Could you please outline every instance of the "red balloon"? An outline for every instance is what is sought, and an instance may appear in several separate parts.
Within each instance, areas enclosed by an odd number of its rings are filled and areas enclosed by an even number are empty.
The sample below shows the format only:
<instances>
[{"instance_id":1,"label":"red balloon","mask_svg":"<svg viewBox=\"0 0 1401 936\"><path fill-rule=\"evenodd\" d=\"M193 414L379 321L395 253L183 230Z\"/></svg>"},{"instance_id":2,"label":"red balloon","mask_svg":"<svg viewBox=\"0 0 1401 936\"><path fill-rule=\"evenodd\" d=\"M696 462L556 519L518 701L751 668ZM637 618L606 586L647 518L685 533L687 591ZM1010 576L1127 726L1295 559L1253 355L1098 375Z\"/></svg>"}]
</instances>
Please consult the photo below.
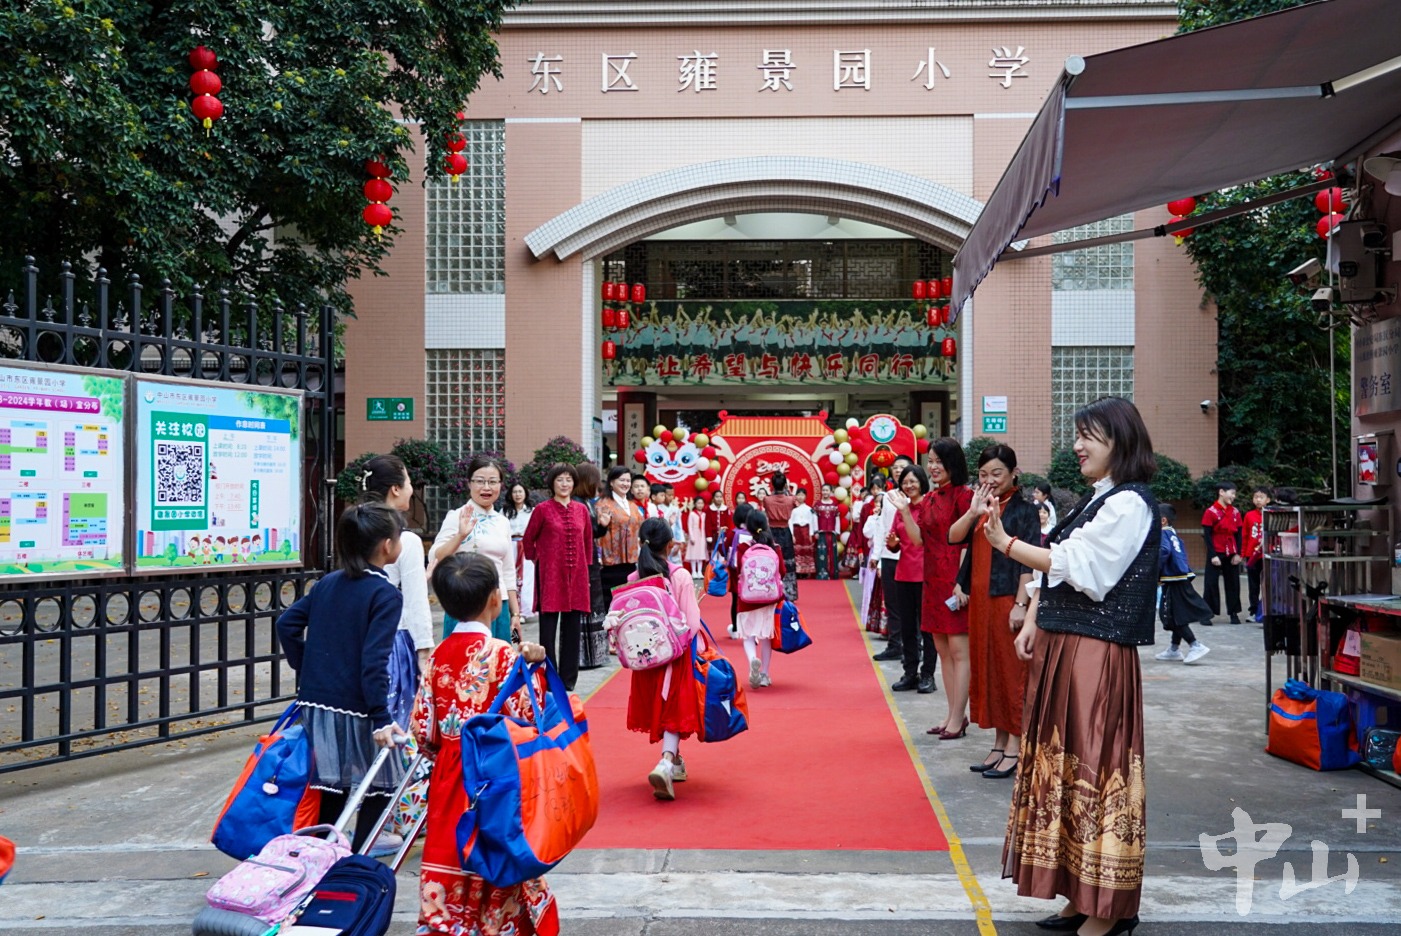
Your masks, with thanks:
<instances>
[{"instance_id":1,"label":"red balloon","mask_svg":"<svg viewBox=\"0 0 1401 936\"><path fill-rule=\"evenodd\" d=\"M1326 239L1330 236L1336 226L1343 221L1345 216L1340 213L1331 213L1319 219L1316 225L1316 230L1319 236Z\"/></svg>"},{"instance_id":2,"label":"red balloon","mask_svg":"<svg viewBox=\"0 0 1401 936\"><path fill-rule=\"evenodd\" d=\"M369 175L378 178L387 178L391 176L391 171L387 165L380 161L376 160L369 160L364 165L365 172Z\"/></svg>"},{"instance_id":3,"label":"red balloon","mask_svg":"<svg viewBox=\"0 0 1401 936\"><path fill-rule=\"evenodd\" d=\"M1180 217L1189 215L1197 208L1197 203L1195 197L1186 197L1172 201L1167 204L1167 208L1171 214Z\"/></svg>"},{"instance_id":4,"label":"red balloon","mask_svg":"<svg viewBox=\"0 0 1401 936\"><path fill-rule=\"evenodd\" d=\"M468 164L467 158L459 153L450 153L445 160L444 171L451 176L459 176L467 170Z\"/></svg>"},{"instance_id":5,"label":"red balloon","mask_svg":"<svg viewBox=\"0 0 1401 936\"><path fill-rule=\"evenodd\" d=\"M957 348L956 340L952 337L946 337L941 344L941 354L943 357L952 358L956 356Z\"/></svg>"},{"instance_id":6,"label":"red balloon","mask_svg":"<svg viewBox=\"0 0 1401 936\"><path fill-rule=\"evenodd\" d=\"M389 182L379 178L371 178L364 183L363 192L366 198L373 202L388 202L394 194L393 189Z\"/></svg>"},{"instance_id":7,"label":"red balloon","mask_svg":"<svg viewBox=\"0 0 1401 936\"><path fill-rule=\"evenodd\" d=\"M706 468L702 474L703 477L708 481L715 481L719 476L719 472L711 468Z\"/></svg>"},{"instance_id":8,"label":"red balloon","mask_svg":"<svg viewBox=\"0 0 1401 936\"><path fill-rule=\"evenodd\" d=\"M638 449L633 454L634 461L641 463L645 463L646 459L646 454L644 450Z\"/></svg>"},{"instance_id":9,"label":"red balloon","mask_svg":"<svg viewBox=\"0 0 1401 936\"><path fill-rule=\"evenodd\" d=\"M836 485L838 482L840 477L835 470L828 469L824 474L824 480L829 485Z\"/></svg>"},{"instance_id":10,"label":"red balloon","mask_svg":"<svg viewBox=\"0 0 1401 936\"><path fill-rule=\"evenodd\" d=\"M218 119L223 115L224 107L218 98L207 94L196 97L191 105L194 115L202 121L213 121Z\"/></svg>"},{"instance_id":11,"label":"red balloon","mask_svg":"<svg viewBox=\"0 0 1401 936\"><path fill-rule=\"evenodd\" d=\"M917 449L920 454L926 453L930 447L930 441L927 437L922 439L917 440Z\"/></svg>"},{"instance_id":12,"label":"red balloon","mask_svg":"<svg viewBox=\"0 0 1401 936\"><path fill-rule=\"evenodd\" d=\"M927 285L925 281L917 280L913 282L912 291L912 295L915 300L922 300L926 298L927 294Z\"/></svg>"},{"instance_id":13,"label":"red balloon","mask_svg":"<svg viewBox=\"0 0 1401 936\"><path fill-rule=\"evenodd\" d=\"M617 352L617 346L615 342L611 340L605 340L602 344L601 352L603 360L615 360Z\"/></svg>"},{"instance_id":14,"label":"red balloon","mask_svg":"<svg viewBox=\"0 0 1401 936\"><path fill-rule=\"evenodd\" d=\"M365 206L362 212L362 219L369 225L376 228L382 228L391 224L393 220L392 210L386 205L381 203L372 203Z\"/></svg>"},{"instance_id":15,"label":"red balloon","mask_svg":"<svg viewBox=\"0 0 1401 936\"><path fill-rule=\"evenodd\" d=\"M215 53L203 45L199 45L189 53L188 60L192 68L196 70L212 70L217 68L219 63Z\"/></svg>"},{"instance_id":16,"label":"red balloon","mask_svg":"<svg viewBox=\"0 0 1401 936\"><path fill-rule=\"evenodd\" d=\"M673 432L670 430L665 430L658 436L659 441L666 443L670 443L673 439Z\"/></svg>"},{"instance_id":17,"label":"red balloon","mask_svg":"<svg viewBox=\"0 0 1401 936\"><path fill-rule=\"evenodd\" d=\"M707 460L713 460L716 456L716 449L712 446L707 445L702 450L700 455Z\"/></svg>"},{"instance_id":18,"label":"red balloon","mask_svg":"<svg viewBox=\"0 0 1401 936\"><path fill-rule=\"evenodd\" d=\"M1343 211L1345 207L1344 202L1344 192L1342 188L1336 186L1316 193L1314 203L1317 210L1324 214Z\"/></svg>"},{"instance_id":19,"label":"red balloon","mask_svg":"<svg viewBox=\"0 0 1401 936\"><path fill-rule=\"evenodd\" d=\"M616 311L611 307L604 306L602 310L602 325L604 329L613 330L616 326Z\"/></svg>"},{"instance_id":20,"label":"red balloon","mask_svg":"<svg viewBox=\"0 0 1401 936\"><path fill-rule=\"evenodd\" d=\"M467 142L463 134L459 133L445 134L445 146L450 152L457 153L465 149Z\"/></svg>"},{"instance_id":21,"label":"red balloon","mask_svg":"<svg viewBox=\"0 0 1401 936\"><path fill-rule=\"evenodd\" d=\"M630 315L628 309L620 307L617 311L617 327L621 330L627 330L630 326Z\"/></svg>"},{"instance_id":22,"label":"red balloon","mask_svg":"<svg viewBox=\"0 0 1401 936\"><path fill-rule=\"evenodd\" d=\"M632 286L631 295L631 301L634 303L641 303L645 302L646 294L646 289L645 285L639 283Z\"/></svg>"},{"instance_id":23,"label":"red balloon","mask_svg":"<svg viewBox=\"0 0 1401 936\"><path fill-rule=\"evenodd\" d=\"M943 285L941 280L936 279L929 281L929 285L928 298L936 300L942 298L944 294Z\"/></svg>"},{"instance_id":24,"label":"red balloon","mask_svg":"<svg viewBox=\"0 0 1401 936\"><path fill-rule=\"evenodd\" d=\"M189 80L189 85L192 92L197 95L216 95L222 90L222 83L217 74L210 70L201 70L193 73Z\"/></svg>"}]
</instances>

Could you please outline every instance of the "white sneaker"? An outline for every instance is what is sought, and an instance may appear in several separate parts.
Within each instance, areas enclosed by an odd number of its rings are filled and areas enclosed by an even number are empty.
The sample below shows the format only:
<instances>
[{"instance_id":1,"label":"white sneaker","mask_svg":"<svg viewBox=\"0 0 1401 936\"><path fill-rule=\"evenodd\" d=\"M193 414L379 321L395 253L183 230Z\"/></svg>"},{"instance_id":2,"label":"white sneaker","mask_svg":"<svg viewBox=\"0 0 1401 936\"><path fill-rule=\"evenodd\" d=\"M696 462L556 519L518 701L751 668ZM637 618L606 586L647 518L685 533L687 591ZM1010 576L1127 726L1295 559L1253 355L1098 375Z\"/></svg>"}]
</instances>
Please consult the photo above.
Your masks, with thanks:
<instances>
[{"instance_id":1,"label":"white sneaker","mask_svg":"<svg viewBox=\"0 0 1401 936\"><path fill-rule=\"evenodd\" d=\"M678 754L671 763L672 773L672 780L675 782L682 782L687 781L688 777L684 761Z\"/></svg>"},{"instance_id":2,"label":"white sneaker","mask_svg":"<svg viewBox=\"0 0 1401 936\"><path fill-rule=\"evenodd\" d=\"M772 680L768 674L761 674L761 680L760 687L768 687L772 685Z\"/></svg>"},{"instance_id":3,"label":"white sneaker","mask_svg":"<svg viewBox=\"0 0 1401 936\"><path fill-rule=\"evenodd\" d=\"M660 800L675 800L673 784L674 777L672 763L664 757L647 777L652 788L654 797Z\"/></svg>"},{"instance_id":4,"label":"white sneaker","mask_svg":"<svg viewBox=\"0 0 1401 936\"><path fill-rule=\"evenodd\" d=\"M761 686L762 682L761 663L757 658L750 660L750 666L749 681L751 688L757 688Z\"/></svg>"},{"instance_id":5,"label":"white sneaker","mask_svg":"<svg viewBox=\"0 0 1401 936\"><path fill-rule=\"evenodd\" d=\"M389 856L396 854L403 844L403 837L397 834L384 831L376 840L368 852L368 856L373 858Z\"/></svg>"},{"instance_id":6,"label":"white sneaker","mask_svg":"<svg viewBox=\"0 0 1401 936\"><path fill-rule=\"evenodd\" d=\"M1169 648L1156 654L1155 659L1161 661L1176 661L1174 662L1184 661L1184 657L1178 648L1169 647Z\"/></svg>"},{"instance_id":7,"label":"white sneaker","mask_svg":"<svg viewBox=\"0 0 1401 936\"><path fill-rule=\"evenodd\" d=\"M736 626L730 625L727 629L727 635L732 639L738 639L739 635L738 631Z\"/></svg>"},{"instance_id":8,"label":"white sneaker","mask_svg":"<svg viewBox=\"0 0 1401 936\"><path fill-rule=\"evenodd\" d=\"M1184 659L1184 663L1189 664L1195 663L1207 655L1210 651L1209 647L1200 643L1196 643L1190 647Z\"/></svg>"}]
</instances>

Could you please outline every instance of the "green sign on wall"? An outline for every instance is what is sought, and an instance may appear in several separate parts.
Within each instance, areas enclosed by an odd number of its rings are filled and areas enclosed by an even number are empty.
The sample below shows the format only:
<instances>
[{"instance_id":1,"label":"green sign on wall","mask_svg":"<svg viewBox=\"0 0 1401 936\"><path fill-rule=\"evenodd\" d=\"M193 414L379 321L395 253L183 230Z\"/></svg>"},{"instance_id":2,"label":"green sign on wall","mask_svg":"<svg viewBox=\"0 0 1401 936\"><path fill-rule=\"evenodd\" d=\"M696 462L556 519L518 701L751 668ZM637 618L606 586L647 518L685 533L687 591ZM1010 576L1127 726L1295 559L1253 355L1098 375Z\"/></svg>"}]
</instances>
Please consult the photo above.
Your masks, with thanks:
<instances>
[{"instance_id":1,"label":"green sign on wall","mask_svg":"<svg viewBox=\"0 0 1401 936\"><path fill-rule=\"evenodd\" d=\"M414 398L367 398L367 421L414 421Z\"/></svg>"},{"instance_id":2,"label":"green sign on wall","mask_svg":"<svg viewBox=\"0 0 1401 936\"><path fill-rule=\"evenodd\" d=\"M982 418L982 431L984 434L995 433L1007 433L1007 416L1003 415L984 415Z\"/></svg>"}]
</instances>

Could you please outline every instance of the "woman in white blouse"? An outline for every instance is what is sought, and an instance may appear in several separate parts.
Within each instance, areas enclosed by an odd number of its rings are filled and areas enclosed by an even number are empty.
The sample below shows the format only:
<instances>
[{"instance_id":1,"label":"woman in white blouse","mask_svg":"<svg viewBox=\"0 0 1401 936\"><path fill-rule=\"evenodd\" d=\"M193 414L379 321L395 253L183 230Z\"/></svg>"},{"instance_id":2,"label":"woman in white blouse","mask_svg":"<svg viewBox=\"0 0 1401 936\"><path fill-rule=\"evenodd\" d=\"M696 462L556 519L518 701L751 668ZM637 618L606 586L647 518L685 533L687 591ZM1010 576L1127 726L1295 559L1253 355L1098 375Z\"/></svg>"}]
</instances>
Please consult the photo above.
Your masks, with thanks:
<instances>
[{"instance_id":1,"label":"woman in white blouse","mask_svg":"<svg viewBox=\"0 0 1401 936\"><path fill-rule=\"evenodd\" d=\"M431 609L429 603L423 544L418 535L406 530L401 535L399 560L384 569L385 575L402 592L403 608L390 659L390 714L397 724L408 724L398 719L410 715L420 673L426 666L433 646ZM409 511L413 494L413 486L403 460L391 455L380 455L369 459L362 469L360 484L364 499L383 502L402 513Z\"/></svg>"},{"instance_id":2,"label":"woman in white blouse","mask_svg":"<svg viewBox=\"0 0 1401 936\"><path fill-rule=\"evenodd\" d=\"M503 640L519 640L522 619L516 582L515 548L510 520L494 508L503 486L500 466L491 458L479 454L470 461L467 472L470 498L468 503L446 515L432 548L432 555L435 562L455 553L479 553L491 560L497 569L503 601L501 614L492 625L492 637ZM457 622L445 614L444 625L445 635L451 632Z\"/></svg>"},{"instance_id":3,"label":"woman in white blouse","mask_svg":"<svg viewBox=\"0 0 1401 936\"><path fill-rule=\"evenodd\" d=\"M995 497L983 497L979 510L989 515L984 531L992 548L1035 571L1030 607L1014 641L1019 657L1030 661L1023 738L1003 857L1003 875L1015 879L1019 895L1051 899L1062 895L1068 902L1059 913L1039 922L1042 928L1096 936L1130 933L1138 923L1146 836L1142 691L1137 647L1153 643L1159 541L1158 509L1148 485L1156 469L1151 440L1136 407L1124 398L1104 397L1076 412L1074 451L1093 490L1064 520L1048 549L1009 536L1001 523Z\"/></svg>"}]
</instances>

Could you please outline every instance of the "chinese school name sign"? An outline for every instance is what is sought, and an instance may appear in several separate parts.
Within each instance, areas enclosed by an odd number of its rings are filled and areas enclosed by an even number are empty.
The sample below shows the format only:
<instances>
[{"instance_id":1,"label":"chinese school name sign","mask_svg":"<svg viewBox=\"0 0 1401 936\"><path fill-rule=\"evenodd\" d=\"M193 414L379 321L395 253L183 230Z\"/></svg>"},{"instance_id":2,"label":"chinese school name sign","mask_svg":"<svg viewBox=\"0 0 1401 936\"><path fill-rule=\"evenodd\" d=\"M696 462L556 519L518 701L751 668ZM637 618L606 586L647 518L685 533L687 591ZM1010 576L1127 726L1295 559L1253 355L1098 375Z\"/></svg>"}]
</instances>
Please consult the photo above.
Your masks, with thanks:
<instances>
[{"instance_id":1,"label":"chinese school name sign","mask_svg":"<svg viewBox=\"0 0 1401 936\"><path fill-rule=\"evenodd\" d=\"M0 575L113 574L124 572L125 383L122 377L89 370L85 374L46 367L43 371L8 365L0 368Z\"/></svg>"},{"instance_id":2,"label":"chinese school name sign","mask_svg":"<svg viewBox=\"0 0 1401 936\"><path fill-rule=\"evenodd\" d=\"M246 563L298 564L301 560L301 396L292 394L160 381L136 382L137 447L136 520L137 535L136 564L141 572L204 566L227 568Z\"/></svg>"}]
</instances>

